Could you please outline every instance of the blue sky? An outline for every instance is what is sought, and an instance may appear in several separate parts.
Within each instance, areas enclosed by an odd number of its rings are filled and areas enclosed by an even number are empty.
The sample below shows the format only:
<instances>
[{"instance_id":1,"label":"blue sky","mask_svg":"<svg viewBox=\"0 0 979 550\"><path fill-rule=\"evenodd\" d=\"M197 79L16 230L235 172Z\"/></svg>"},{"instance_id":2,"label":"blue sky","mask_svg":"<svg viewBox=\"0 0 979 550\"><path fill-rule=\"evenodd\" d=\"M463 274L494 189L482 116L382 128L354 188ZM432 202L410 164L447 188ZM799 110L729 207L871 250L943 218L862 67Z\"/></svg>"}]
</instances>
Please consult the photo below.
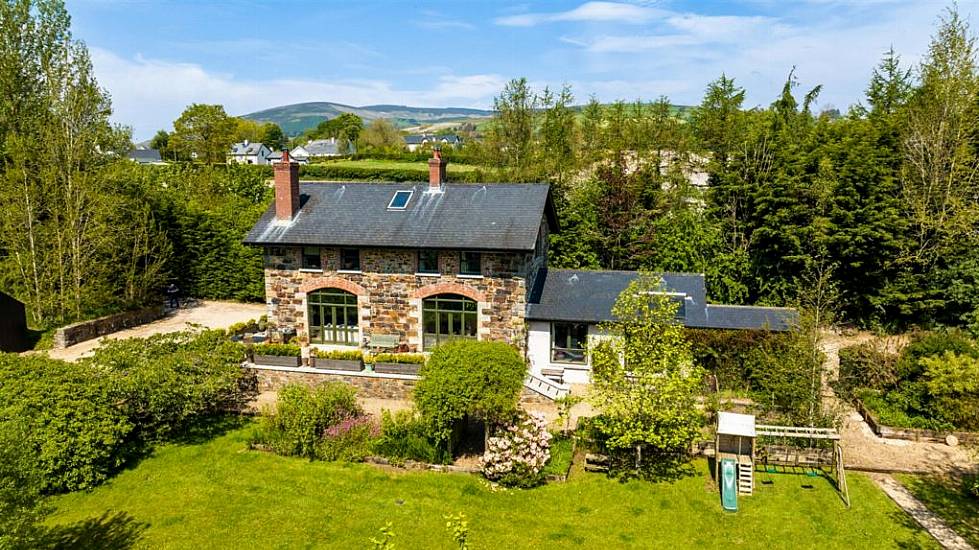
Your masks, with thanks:
<instances>
[{"instance_id":1,"label":"blue sky","mask_svg":"<svg viewBox=\"0 0 979 550\"><path fill-rule=\"evenodd\" d=\"M306 101L331 101L355 105L390 103L423 106L488 107L507 79L524 75L537 87L571 84L579 103L594 95L603 101L649 99L664 95L681 104L698 104L706 83L725 72L748 90L748 105L766 105L774 99L793 64L803 88L823 84L819 105L844 108L860 100L873 66L892 44L908 65L921 57L946 2L869 0L844 2L835 0L722 2L527 2L510 4L459 0L448 2L343 1L313 2L67 0L75 36L89 44L99 81L112 94L115 122L133 126L136 139L145 139L161 128L168 128L187 103L220 103L236 115L280 105ZM979 5L960 1L960 10L971 20Z\"/></svg>"}]
</instances>

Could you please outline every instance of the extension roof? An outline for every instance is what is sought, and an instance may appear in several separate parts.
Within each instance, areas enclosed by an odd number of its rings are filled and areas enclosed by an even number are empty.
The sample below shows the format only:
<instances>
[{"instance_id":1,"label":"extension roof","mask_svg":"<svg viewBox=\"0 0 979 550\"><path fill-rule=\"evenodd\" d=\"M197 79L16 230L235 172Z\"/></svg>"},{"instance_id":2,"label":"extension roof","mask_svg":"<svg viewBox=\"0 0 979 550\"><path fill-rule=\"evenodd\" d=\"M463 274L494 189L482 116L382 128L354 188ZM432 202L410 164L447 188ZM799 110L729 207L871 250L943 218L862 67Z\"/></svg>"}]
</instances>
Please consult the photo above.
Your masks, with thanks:
<instances>
[{"instance_id":1,"label":"extension roof","mask_svg":"<svg viewBox=\"0 0 979 550\"><path fill-rule=\"evenodd\" d=\"M243 241L248 244L271 246L289 245L456 249L499 251L532 251L535 247L542 220L545 216L553 229L557 226L548 184L443 184L440 192L430 192L428 184L386 183L317 182L300 184L301 204L299 212L291 221L276 220L274 205L269 207ZM404 210L396 210L387 208L396 191L413 192Z\"/></svg>"},{"instance_id":2,"label":"extension roof","mask_svg":"<svg viewBox=\"0 0 979 550\"><path fill-rule=\"evenodd\" d=\"M599 323L612 320L612 308L619 295L640 273L633 271L600 271L543 269L537 277L527 305L527 320ZM704 274L658 273L662 283L662 291L675 294L684 301L680 312L687 327L704 328L786 331L798 323L798 314L793 308L717 305L707 304Z\"/></svg>"}]
</instances>

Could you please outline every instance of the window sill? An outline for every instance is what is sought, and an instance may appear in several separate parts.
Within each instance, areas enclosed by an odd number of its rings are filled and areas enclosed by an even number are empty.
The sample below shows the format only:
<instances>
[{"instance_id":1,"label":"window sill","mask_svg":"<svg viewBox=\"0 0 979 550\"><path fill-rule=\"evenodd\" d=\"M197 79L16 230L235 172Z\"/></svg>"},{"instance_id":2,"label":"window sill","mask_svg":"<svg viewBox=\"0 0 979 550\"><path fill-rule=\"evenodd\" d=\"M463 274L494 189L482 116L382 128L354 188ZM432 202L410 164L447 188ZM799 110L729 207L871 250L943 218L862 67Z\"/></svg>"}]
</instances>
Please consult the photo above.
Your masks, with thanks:
<instances>
[{"instance_id":1,"label":"window sill","mask_svg":"<svg viewBox=\"0 0 979 550\"><path fill-rule=\"evenodd\" d=\"M340 269L342 270L337 270L337 273L344 274L363 274L363 270L344 270Z\"/></svg>"},{"instance_id":2,"label":"window sill","mask_svg":"<svg viewBox=\"0 0 979 550\"><path fill-rule=\"evenodd\" d=\"M416 272L414 275L417 277L441 277L441 273L428 273Z\"/></svg>"},{"instance_id":3,"label":"window sill","mask_svg":"<svg viewBox=\"0 0 979 550\"><path fill-rule=\"evenodd\" d=\"M299 270L300 272L311 273L321 273L323 272L322 268L300 268Z\"/></svg>"},{"instance_id":4,"label":"window sill","mask_svg":"<svg viewBox=\"0 0 979 550\"><path fill-rule=\"evenodd\" d=\"M483 279L484 277L483 275L469 274L458 274L456 275L458 278L465 279Z\"/></svg>"}]
</instances>

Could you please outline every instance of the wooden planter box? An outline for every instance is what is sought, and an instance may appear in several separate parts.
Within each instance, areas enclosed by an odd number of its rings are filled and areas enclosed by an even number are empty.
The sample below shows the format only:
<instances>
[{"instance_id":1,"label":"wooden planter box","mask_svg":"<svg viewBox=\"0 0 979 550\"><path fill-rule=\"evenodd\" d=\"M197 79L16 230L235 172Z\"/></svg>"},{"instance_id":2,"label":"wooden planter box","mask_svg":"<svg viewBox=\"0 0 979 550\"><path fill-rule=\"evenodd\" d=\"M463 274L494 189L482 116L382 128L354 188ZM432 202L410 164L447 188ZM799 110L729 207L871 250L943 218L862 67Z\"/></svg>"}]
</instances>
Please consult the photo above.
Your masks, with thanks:
<instances>
[{"instance_id":1,"label":"wooden planter box","mask_svg":"<svg viewBox=\"0 0 979 550\"><path fill-rule=\"evenodd\" d=\"M417 375L419 372L422 365L414 363L398 363L378 362L374 364L374 371L378 373L387 374L394 374Z\"/></svg>"},{"instance_id":2,"label":"wooden planter box","mask_svg":"<svg viewBox=\"0 0 979 550\"><path fill-rule=\"evenodd\" d=\"M331 370L336 370L358 372L362 371L364 365L363 360L346 360L310 357L310 366L315 368Z\"/></svg>"},{"instance_id":3,"label":"wooden planter box","mask_svg":"<svg viewBox=\"0 0 979 550\"><path fill-rule=\"evenodd\" d=\"M277 356L254 354L253 359L253 363L257 365L288 367L299 367L301 363L301 358L293 356Z\"/></svg>"}]
</instances>

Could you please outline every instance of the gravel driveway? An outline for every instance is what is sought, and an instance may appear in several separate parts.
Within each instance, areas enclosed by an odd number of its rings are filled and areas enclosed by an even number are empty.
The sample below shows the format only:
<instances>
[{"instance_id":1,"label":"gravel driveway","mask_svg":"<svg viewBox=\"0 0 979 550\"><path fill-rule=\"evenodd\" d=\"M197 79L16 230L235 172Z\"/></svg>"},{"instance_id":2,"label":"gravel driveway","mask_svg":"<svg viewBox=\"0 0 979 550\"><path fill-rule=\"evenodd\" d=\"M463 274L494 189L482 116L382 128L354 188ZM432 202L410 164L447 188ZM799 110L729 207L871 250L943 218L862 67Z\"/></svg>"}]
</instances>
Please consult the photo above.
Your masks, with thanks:
<instances>
[{"instance_id":1,"label":"gravel driveway","mask_svg":"<svg viewBox=\"0 0 979 550\"><path fill-rule=\"evenodd\" d=\"M122 339L136 337L145 337L157 334L175 332L189 328L189 325L198 325L208 328L226 328L233 324L258 318L267 312L266 304L253 304L211 301L201 301L173 312L168 312L167 316L157 321L108 335L103 338ZM62 349L54 349L47 352L50 357L70 361L91 355L99 345L101 339L93 339Z\"/></svg>"}]
</instances>

